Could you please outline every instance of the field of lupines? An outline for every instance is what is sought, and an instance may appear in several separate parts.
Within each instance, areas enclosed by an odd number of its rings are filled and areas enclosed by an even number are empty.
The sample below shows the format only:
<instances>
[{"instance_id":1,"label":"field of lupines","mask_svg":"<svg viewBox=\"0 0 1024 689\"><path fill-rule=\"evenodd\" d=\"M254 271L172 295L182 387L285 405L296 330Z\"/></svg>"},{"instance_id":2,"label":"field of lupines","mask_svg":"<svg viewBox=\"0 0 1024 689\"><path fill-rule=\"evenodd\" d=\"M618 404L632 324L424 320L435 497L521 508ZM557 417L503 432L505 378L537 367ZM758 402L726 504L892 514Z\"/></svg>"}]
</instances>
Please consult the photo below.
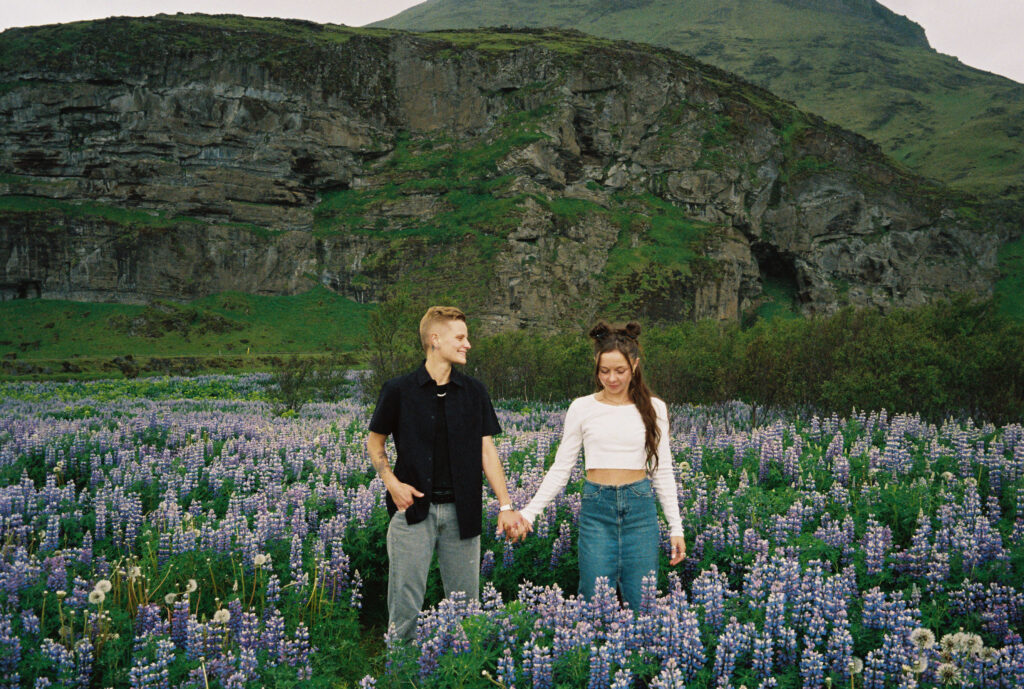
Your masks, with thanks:
<instances>
[{"instance_id":1,"label":"field of lupines","mask_svg":"<svg viewBox=\"0 0 1024 689\"><path fill-rule=\"evenodd\" d=\"M539 519L531 538L515 547L492 537L498 505L486 494L482 600L440 600L435 579L415 647L384 645L385 515L381 490L363 450L368 409L354 399L306 406L299 414L274 416L266 398L266 375L72 383L0 383L0 511L3 549L0 564L0 684L6 687L592 687L1024 687L1024 429L949 420L939 426L882 411L827 418L775 416L752 428L745 406L673 409L672 440L689 553L683 564L651 580L640 611L622 610L609 590L587 602L575 597L575 544L579 494L575 482ZM512 401L498 404L504 434L497 440L516 503L523 504L536 488L559 437L563 408Z\"/></svg>"}]
</instances>

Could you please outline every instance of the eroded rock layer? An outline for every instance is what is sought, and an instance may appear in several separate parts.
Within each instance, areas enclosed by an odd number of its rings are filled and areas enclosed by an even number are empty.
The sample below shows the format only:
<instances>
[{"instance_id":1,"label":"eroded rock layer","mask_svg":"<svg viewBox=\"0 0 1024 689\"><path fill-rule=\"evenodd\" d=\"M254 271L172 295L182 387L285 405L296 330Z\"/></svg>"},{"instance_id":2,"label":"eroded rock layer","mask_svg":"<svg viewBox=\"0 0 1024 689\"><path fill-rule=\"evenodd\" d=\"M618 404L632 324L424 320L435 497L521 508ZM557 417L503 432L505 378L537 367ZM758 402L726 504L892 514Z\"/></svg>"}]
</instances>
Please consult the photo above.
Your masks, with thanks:
<instances>
[{"instance_id":1,"label":"eroded rock layer","mask_svg":"<svg viewBox=\"0 0 1024 689\"><path fill-rule=\"evenodd\" d=\"M459 32L422 35L271 20L179 15L10 30L0 35L0 273L5 295L138 302L159 298L188 299L227 290L290 295L320 283L360 301L376 301L394 285L458 298L496 329L527 326L560 327L611 312L668 320L708 317L735 321L761 304L769 281L807 313L828 312L843 304L914 305L961 290L988 294L997 276L996 251L1006 231L960 199L894 165L869 141L824 122L732 76L669 51L558 32Z\"/></svg>"}]
</instances>

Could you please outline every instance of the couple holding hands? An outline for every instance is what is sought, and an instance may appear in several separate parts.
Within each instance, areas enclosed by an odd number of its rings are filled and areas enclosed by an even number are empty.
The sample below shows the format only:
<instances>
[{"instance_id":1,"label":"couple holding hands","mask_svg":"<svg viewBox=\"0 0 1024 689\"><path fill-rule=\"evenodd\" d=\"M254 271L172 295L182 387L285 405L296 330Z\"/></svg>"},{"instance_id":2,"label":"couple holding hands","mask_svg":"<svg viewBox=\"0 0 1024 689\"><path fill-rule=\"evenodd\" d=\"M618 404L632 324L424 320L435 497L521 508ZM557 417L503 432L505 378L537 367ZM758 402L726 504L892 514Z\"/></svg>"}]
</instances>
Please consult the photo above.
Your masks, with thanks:
<instances>
[{"instance_id":1,"label":"couple holding hands","mask_svg":"<svg viewBox=\"0 0 1024 689\"><path fill-rule=\"evenodd\" d=\"M369 426L367 446L371 462L387 488L386 502L391 518L387 534L389 624L395 637L412 641L433 555L436 551L445 592L463 591L471 599L479 595L482 472L499 501L498 532L515 541L526 537L535 519L565 486L582 446L587 478L582 493L579 521L580 594L590 597L598 577L606 577L633 610L640 604L642 577L658 570L659 531L655 495L670 526L672 566L686 556L671 454L667 406L645 386L640 368L638 323L618 329L601 322L589 332L595 347L596 394L574 399L566 413L563 434L553 463L531 501L518 512L512 506L493 436L501 430L487 391L479 381L452 368L465 362L470 345L465 315L455 307L431 307L421 319L419 331L427 359L416 371L385 382ZM393 471L384 447L388 434L393 436L397 457Z\"/></svg>"}]
</instances>

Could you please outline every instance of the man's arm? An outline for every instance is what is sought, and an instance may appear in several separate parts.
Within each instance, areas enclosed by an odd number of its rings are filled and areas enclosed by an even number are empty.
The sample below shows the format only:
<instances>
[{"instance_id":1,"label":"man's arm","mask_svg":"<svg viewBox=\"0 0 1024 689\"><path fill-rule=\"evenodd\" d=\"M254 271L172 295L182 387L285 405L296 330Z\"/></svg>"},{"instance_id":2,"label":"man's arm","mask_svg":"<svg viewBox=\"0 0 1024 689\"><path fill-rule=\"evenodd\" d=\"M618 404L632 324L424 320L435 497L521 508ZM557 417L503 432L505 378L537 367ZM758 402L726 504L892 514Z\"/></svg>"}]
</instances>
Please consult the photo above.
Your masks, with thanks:
<instances>
[{"instance_id":1,"label":"man's arm","mask_svg":"<svg viewBox=\"0 0 1024 689\"><path fill-rule=\"evenodd\" d=\"M398 509L404 511L413 505L413 497L423 497L424 494L411 485L399 481L391 469L385 450L386 435L370 431L367 440L367 448L372 464L378 475L384 483ZM501 482L504 486L504 476Z\"/></svg>"},{"instance_id":2,"label":"man's arm","mask_svg":"<svg viewBox=\"0 0 1024 689\"><path fill-rule=\"evenodd\" d=\"M507 489L505 474L495 445L492 436L484 436L482 440L482 464L484 473L500 505L510 505L511 501ZM499 512L497 532L501 534L505 534L508 539L515 541L525 538L527 532L532 529L519 512L514 510L510 511Z\"/></svg>"}]
</instances>

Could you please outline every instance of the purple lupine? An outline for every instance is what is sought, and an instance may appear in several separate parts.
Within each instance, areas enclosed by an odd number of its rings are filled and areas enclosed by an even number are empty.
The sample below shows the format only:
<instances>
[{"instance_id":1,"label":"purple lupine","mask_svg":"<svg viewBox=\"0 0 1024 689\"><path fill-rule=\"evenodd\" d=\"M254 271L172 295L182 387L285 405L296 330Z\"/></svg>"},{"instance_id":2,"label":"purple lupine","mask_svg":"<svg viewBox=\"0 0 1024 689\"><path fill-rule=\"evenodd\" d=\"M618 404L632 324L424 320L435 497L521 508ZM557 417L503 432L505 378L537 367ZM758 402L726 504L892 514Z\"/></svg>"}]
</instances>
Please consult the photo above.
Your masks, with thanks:
<instances>
[{"instance_id":1,"label":"purple lupine","mask_svg":"<svg viewBox=\"0 0 1024 689\"><path fill-rule=\"evenodd\" d=\"M553 685L553 668L551 651L551 647L543 647L533 644L530 660L532 676L532 685L533 689L552 689Z\"/></svg>"},{"instance_id":2,"label":"purple lupine","mask_svg":"<svg viewBox=\"0 0 1024 689\"><path fill-rule=\"evenodd\" d=\"M880 654L870 650L864 662L863 675L864 689L884 689L886 680L886 674L883 661Z\"/></svg>"},{"instance_id":3,"label":"purple lupine","mask_svg":"<svg viewBox=\"0 0 1024 689\"><path fill-rule=\"evenodd\" d=\"M41 552L46 552L53 551L59 548L60 542L60 518L56 515L51 515L48 519L47 525L43 539L39 547Z\"/></svg>"},{"instance_id":4,"label":"purple lupine","mask_svg":"<svg viewBox=\"0 0 1024 689\"><path fill-rule=\"evenodd\" d=\"M798 647L796 630L789 626L785 626L779 632L776 643L776 649L779 656L779 663L792 664L796 662L798 657Z\"/></svg>"},{"instance_id":5,"label":"purple lupine","mask_svg":"<svg viewBox=\"0 0 1024 689\"><path fill-rule=\"evenodd\" d=\"M702 572L694 581L692 587L693 602L703 608L705 623L714 629L720 629L724 623L725 575L719 573L716 565L712 564L710 568Z\"/></svg>"},{"instance_id":6,"label":"purple lupine","mask_svg":"<svg viewBox=\"0 0 1024 689\"><path fill-rule=\"evenodd\" d=\"M824 684L824 673L825 665L822 655L816 651L810 648L806 648L803 653L800 663L800 673L804 689L820 689Z\"/></svg>"},{"instance_id":7,"label":"purple lupine","mask_svg":"<svg viewBox=\"0 0 1024 689\"><path fill-rule=\"evenodd\" d=\"M765 611L765 616L764 629L765 633L771 637L776 636L786 624L785 609L786 611L786 597L785 588L782 583L777 582L771 585L771 591L768 596Z\"/></svg>"},{"instance_id":8,"label":"purple lupine","mask_svg":"<svg viewBox=\"0 0 1024 689\"><path fill-rule=\"evenodd\" d=\"M481 560L481 579L489 579L494 570L495 561L495 556L493 551L489 550L485 550L482 555Z\"/></svg>"},{"instance_id":9,"label":"purple lupine","mask_svg":"<svg viewBox=\"0 0 1024 689\"><path fill-rule=\"evenodd\" d=\"M752 666L759 676L763 678L771 676L773 667L773 643L770 634L763 634L755 637L754 642Z\"/></svg>"},{"instance_id":10,"label":"purple lupine","mask_svg":"<svg viewBox=\"0 0 1024 689\"><path fill-rule=\"evenodd\" d=\"M599 647L595 645L591 645L589 651L590 655L590 659L589 663L590 671L587 685L588 689L609 689L611 676L611 660L605 648Z\"/></svg>"},{"instance_id":11,"label":"purple lupine","mask_svg":"<svg viewBox=\"0 0 1024 689\"><path fill-rule=\"evenodd\" d=\"M312 667L309 661L310 654L315 650L310 643L310 637L308 629L301 620L297 625L290 646L290 650L288 662L297 668L297 677L299 680L310 679L312 674Z\"/></svg>"},{"instance_id":12,"label":"purple lupine","mask_svg":"<svg viewBox=\"0 0 1024 689\"><path fill-rule=\"evenodd\" d=\"M869 518L864 539L865 563L867 574L878 574L882 571L887 554L892 544L892 533L890 527L881 525L873 518Z\"/></svg>"},{"instance_id":13,"label":"purple lupine","mask_svg":"<svg viewBox=\"0 0 1024 689\"><path fill-rule=\"evenodd\" d=\"M260 624L259 617L253 611L243 611L238 615L238 619L234 629L235 638L241 650L244 651L250 649L257 650L260 646ZM235 623L235 616L233 613L231 622Z\"/></svg>"},{"instance_id":14,"label":"purple lupine","mask_svg":"<svg viewBox=\"0 0 1024 689\"><path fill-rule=\"evenodd\" d=\"M844 441L841 433L837 433L833 438L826 452L826 461L831 463L831 469L833 478L838 485L845 487L849 487L849 475L850 471L849 458L844 451Z\"/></svg>"},{"instance_id":15,"label":"purple lupine","mask_svg":"<svg viewBox=\"0 0 1024 689\"><path fill-rule=\"evenodd\" d=\"M190 606L188 594L186 593L174 601L171 616L171 626L170 633L172 641L180 648L185 648L188 632L188 623L190 618L190 614L189 610Z\"/></svg>"},{"instance_id":16,"label":"purple lupine","mask_svg":"<svg viewBox=\"0 0 1024 689\"><path fill-rule=\"evenodd\" d=\"M63 646L48 638L43 638L40 648L41 654L50 661L56 671L57 681L69 686L77 687L75 672L75 661L74 654Z\"/></svg>"},{"instance_id":17,"label":"purple lupine","mask_svg":"<svg viewBox=\"0 0 1024 689\"><path fill-rule=\"evenodd\" d=\"M264 620L263 629L260 638L260 645L273 656L277 656L284 640L285 628L285 622L281 613L276 607L268 606L264 612Z\"/></svg>"},{"instance_id":18,"label":"purple lupine","mask_svg":"<svg viewBox=\"0 0 1024 689\"><path fill-rule=\"evenodd\" d=\"M719 638L712 672L715 680L718 684L727 684L734 671L738 657L741 653L745 652L750 644L748 639L749 631L732 617Z\"/></svg>"},{"instance_id":19,"label":"purple lupine","mask_svg":"<svg viewBox=\"0 0 1024 689\"><path fill-rule=\"evenodd\" d=\"M362 610L363 590L363 580L358 570L355 570L352 578L349 604L354 610Z\"/></svg>"},{"instance_id":20,"label":"purple lupine","mask_svg":"<svg viewBox=\"0 0 1024 689\"><path fill-rule=\"evenodd\" d=\"M268 578L266 592L266 601L268 605L274 605L280 601L280 594L281 588L280 581L276 573L271 573Z\"/></svg>"},{"instance_id":21,"label":"purple lupine","mask_svg":"<svg viewBox=\"0 0 1024 689\"><path fill-rule=\"evenodd\" d=\"M20 615L22 628L23 633L27 634L31 637L38 637L41 633L40 618L31 610L23 610Z\"/></svg>"},{"instance_id":22,"label":"purple lupine","mask_svg":"<svg viewBox=\"0 0 1024 689\"><path fill-rule=\"evenodd\" d=\"M7 687L18 687L20 683L20 675L18 671L18 666L21 660L22 643L20 639L13 634L13 622L10 614L2 613L0 617L0 682ZM38 629L38 619L35 625Z\"/></svg>"},{"instance_id":23,"label":"purple lupine","mask_svg":"<svg viewBox=\"0 0 1024 689\"><path fill-rule=\"evenodd\" d=\"M686 681L682 673L679 669L675 658L670 658L662 663L660 672L651 680L650 687L653 689L686 689Z\"/></svg>"},{"instance_id":24,"label":"purple lupine","mask_svg":"<svg viewBox=\"0 0 1024 689\"><path fill-rule=\"evenodd\" d=\"M611 684L609 689L631 689L633 686L633 672L627 668L624 668L617 671Z\"/></svg>"},{"instance_id":25,"label":"purple lupine","mask_svg":"<svg viewBox=\"0 0 1024 689\"><path fill-rule=\"evenodd\" d=\"M63 554L58 554L44 559L44 566L49 572L46 585L48 590L52 591L63 590L67 588L68 582L66 564Z\"/></svg>"},{"instance_id":26,"label":"purple lupine","mask_svg":"<svg viewBox=\"0 0 1024 689\"><path fill-rule=\"evenodd\" d=\"M831 672L838 673L848 678L849 674L847 669L851 660L853 653L854 640L849 630L849 624L845 610L840 610L832 620L832 628L827 640L825 652L825 661Z\"/></svg>"},{"instance_id":27,"label":"purple lupine","mask_svg":"<svg viewBox=\"0 0 1024 689\"><path fill-rule=\"evenodd\" d=\"M516 676L515 663L510 648L505 647L497 665L497 676L500 682L508 689L514 689Z\"/></svg>"},{"instance_id":28,"label":"purple lupine","mask_svg":"<svg viewBox=\"0 0 1024 689\"><path fill-rule=\"evenodd\" d=\"M307 576L303 569L302 554L302 541L298 534L293 534L290 545L289 569L292 582L297 582L297 587L300 589L305 585Z\"/></svg>"},{"instance_id":29,"label":"purple lupine","mask_svg":"<svg viewBox=\"0 0 1024 689\"><path fill-rule=\"evenodd\" d=\"M563 521L560 525L558 535L552 545L552 551L550 561L551 568L554 569L559 563L562 556L569 552L571 545L571 532L569 522Z\"/></svg>"}]
</instances>

